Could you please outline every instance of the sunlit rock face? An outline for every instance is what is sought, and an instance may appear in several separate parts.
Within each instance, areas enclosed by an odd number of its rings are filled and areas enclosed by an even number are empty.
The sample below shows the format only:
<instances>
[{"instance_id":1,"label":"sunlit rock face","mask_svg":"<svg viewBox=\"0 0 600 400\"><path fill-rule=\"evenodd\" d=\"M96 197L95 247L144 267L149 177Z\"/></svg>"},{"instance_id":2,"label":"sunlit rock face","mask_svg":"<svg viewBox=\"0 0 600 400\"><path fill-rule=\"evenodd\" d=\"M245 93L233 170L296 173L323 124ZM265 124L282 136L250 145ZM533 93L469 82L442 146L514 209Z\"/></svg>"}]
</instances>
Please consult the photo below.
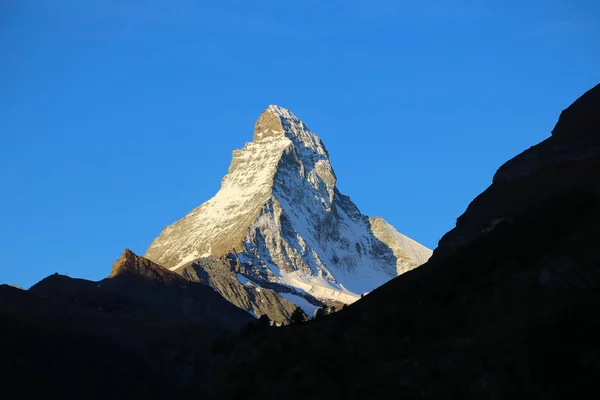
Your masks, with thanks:
<instances>
[{"instance_id":1,"label":"sunlit rock face","mask_svg":"<svg viewBox=\"0 0 600 400\"><path fill-rule=\"evenodd\" d=\"M245 144L241 150L234 150L231 165L216 195L164 230L151 244L144 256L177 272L197 259L209 256L219 258L244 279L250 278L254 285L262 285L278 292L297 304L307 299L318 305L316 301L350 303L394 277L425 262L431 254L430 250L401 234L381 218L370 218L362 214L350 198L340 193L336 186L336 177L323 141L289 110L272 104L260 115L255 125L253 141Z\"/></svg>"}]
</instances>

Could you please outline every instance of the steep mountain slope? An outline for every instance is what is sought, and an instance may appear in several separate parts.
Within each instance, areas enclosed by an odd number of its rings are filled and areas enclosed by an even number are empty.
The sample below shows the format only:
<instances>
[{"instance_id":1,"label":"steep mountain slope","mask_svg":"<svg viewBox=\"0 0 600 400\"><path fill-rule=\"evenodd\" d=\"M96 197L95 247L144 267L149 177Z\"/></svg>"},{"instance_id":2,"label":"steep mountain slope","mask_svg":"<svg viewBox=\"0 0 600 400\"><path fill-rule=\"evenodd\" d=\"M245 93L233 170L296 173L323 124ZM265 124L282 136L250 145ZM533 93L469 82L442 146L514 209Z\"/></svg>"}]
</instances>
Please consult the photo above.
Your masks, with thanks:
<instances>
[{"instance_id":1,"label":"steep mountain slope","mask_svg":"<svg viewBox=\"0 0 600 400\"><path fill-rule=\"evenodd\" d=\"M221 260L214 257L205 257L198 259L175 270L179 274L189 281L202 283L211 287L218 293L238 307L248 311L256 317L265 314L273 321L279 324L287 322L295 309L296 305L284 299L280 294L273 290L266 289L241 276L241 271L235 271ZM319 302L314 304L321 305Z\"/></svg>"},{"instance_id":2,"label":"steep mountain slope","mask_svg":"<svg viewBox=\"0 0 600 400\"><path fill-rule=\"evenodd\" d=\"M341 312L299 326L270 330L267 336L240 339L232 351L226 351L217 366L214 397L229 398L250 392L260 398L276 398L283 392L289 398L382 398L391 394L405 398L596 398L600 393L597 383L600 370L600 248L597 244L600 220L600 90L599 84L562 113L551 137L514 158L498 169L491 186L474 200L457 222L456 228L443 237L430 260L424 265L396 278Z\"/></svg>"},{"instance_id":3,"label":"steep mountain slope","mask_svg":"<svg viewBox=\"0 0 600 400\"><path fill-rule=\"evenodd\" d=\"M301 303L315 298L320 301L350 303L392 278L425 262L431 254L430 250L402 235L381 218L371 219L363 215L349 197L342 195L336 187L336 177L321 139L290 111L277 106L269 106L256 121L253 141L233 153L233 159L219 191L215 196L166 229L152 243L144 256L176 271L197 258L215 256L241 273L243 278L278 291L289 292ZM220 292L235 304L242 304L234 291Z\"/></svg>"}]
</instances>

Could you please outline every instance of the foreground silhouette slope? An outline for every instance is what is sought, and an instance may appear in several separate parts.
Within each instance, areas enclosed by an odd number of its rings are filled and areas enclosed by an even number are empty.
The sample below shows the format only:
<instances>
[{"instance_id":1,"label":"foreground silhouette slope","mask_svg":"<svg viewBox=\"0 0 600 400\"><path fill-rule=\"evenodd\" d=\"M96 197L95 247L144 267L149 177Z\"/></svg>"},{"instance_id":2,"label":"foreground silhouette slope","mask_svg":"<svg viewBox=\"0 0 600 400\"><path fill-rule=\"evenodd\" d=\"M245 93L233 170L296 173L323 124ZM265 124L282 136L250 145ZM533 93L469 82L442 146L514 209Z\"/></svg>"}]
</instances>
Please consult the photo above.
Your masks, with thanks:
<instances>
[{"instance_id":1,"label":"foreground silhouette slope","mask_svg":"<svg viewBox=\"0 0 600 400\"><path fill-rule=\"evenodd\" d=\"M427 264L399 276L343 310L306 323L280 328L246 329L241 337L238 330L253 318L206 286L188 280L127 250L115 264L110 277L99 283L51 275L27 291L4 285L0 287L0 329L3 341L0 365L4 393L14 393L23 398L58 395L69 398L382 398L391 396L409 398L565 398L598 397L597 381L600 374L600 253L598 234L600 219L600 85L593 88L562 113L551 137L504 164L494 176L492 185L471 203L452 230L445 235Z\"/></svg>"},{"instance_id":2,"label":"foreground silhouette slope","mask_svg":"<svg viewBox=\"0 0 600 400\"><path fill-rule=\"evenodd\" d=\"M211 355L210 346L216 339L236 334L239 329L253 319L250 315L228 302L211 288L198 283L189 282L177 274L135 254L126 249L122 256L116 261L108 278L98 282L70 278L56 274L46 278L26 291L6 285L0 285L0 329L2 340L2 351L0 359L3 392L17 394L23 398L60 396L70 398L164 398L198 390L200 395L208 377Z\"/></svg>"},{"instance_id":3,"label":"foreground silhouette slope","mask_svg":"<svg viewBox=\"0 0 600 400\"><path fill-rule=\"evenodd\" d=\"M600 220L600 85L593 88L562 113L551 137L507 162L497 172L490 187L475 199L457 222L456 228L444 236L428 263L389 282L346 309L317 321L269 332L269 338L251 338L240 341L217 362L213 393L220 398L232 398L248 392L263 398L276 398L283 392L289 398L359 398L395 395L399 397L455 398L562 398L597 392L597 379L600 375L600 247L597 240Z\"/></svg>"}]
</instances>

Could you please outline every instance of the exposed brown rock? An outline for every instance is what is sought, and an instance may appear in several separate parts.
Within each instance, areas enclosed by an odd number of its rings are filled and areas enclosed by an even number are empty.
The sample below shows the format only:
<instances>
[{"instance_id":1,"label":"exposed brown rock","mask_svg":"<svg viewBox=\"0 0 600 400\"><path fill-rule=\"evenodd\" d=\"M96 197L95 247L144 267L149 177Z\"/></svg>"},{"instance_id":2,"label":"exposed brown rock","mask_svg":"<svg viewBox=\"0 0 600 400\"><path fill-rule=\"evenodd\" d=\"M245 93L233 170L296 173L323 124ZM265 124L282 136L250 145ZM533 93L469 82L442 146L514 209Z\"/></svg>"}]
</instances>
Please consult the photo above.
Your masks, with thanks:
<instances>
[{"instance_id":1,"label":"exposed brown rock","mask_svg":"<svg viewBox=\"0 0 600 400\"><path fill-rule=\"evenodd\" d=\"M129 249L125 249L119 259L113 264L109 278L131 274L160 280L165 283L171 281L184 282L184 280L177 274L143 257L138 256Z\"/></svg>"},{"instance_id":2,"label":"exposed brown rock","mask_svg":"<svg viewBox=\"0 0 600 400\"><path fill-rule=\"evenodd\" d=\"M255 124L254 131L253 141L258 141L271 136L278 135L282 135L284 130L282 123L281 118L270 109L267 109L261 113Z\"/></svg>"}]
</instances>

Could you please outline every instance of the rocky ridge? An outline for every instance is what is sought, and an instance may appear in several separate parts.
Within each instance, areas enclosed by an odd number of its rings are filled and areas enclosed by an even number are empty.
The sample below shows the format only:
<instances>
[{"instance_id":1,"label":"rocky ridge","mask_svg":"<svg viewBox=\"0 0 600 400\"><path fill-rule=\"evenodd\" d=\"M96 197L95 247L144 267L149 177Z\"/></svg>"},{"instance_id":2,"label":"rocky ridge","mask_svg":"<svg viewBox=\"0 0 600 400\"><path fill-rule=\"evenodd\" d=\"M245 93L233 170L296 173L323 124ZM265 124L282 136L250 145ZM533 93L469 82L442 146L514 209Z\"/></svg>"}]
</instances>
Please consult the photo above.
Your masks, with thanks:
<instances>
[{"instance_id":1,"label":"rocky ridge","mask_svg":"<svg viewBox=\"0 0 600 400\"><path fill-rule=\"evenodd\" d=\"M174 271L189 281L201 283L211 287L218 293L238 307L249 312L257 318L262 315L267 315L275 323L280 325L287 323L296 307L295 304L285 299L275 290L265 288L243 277L220 259L213 257L203 257L181 267ZM315 306L321 306L321 302L315 302Z\"/></svg>"}]
</instances>

